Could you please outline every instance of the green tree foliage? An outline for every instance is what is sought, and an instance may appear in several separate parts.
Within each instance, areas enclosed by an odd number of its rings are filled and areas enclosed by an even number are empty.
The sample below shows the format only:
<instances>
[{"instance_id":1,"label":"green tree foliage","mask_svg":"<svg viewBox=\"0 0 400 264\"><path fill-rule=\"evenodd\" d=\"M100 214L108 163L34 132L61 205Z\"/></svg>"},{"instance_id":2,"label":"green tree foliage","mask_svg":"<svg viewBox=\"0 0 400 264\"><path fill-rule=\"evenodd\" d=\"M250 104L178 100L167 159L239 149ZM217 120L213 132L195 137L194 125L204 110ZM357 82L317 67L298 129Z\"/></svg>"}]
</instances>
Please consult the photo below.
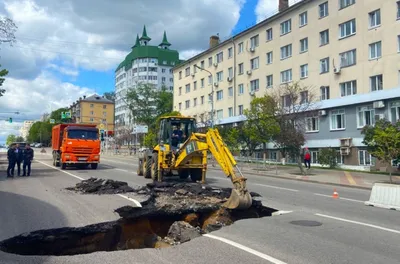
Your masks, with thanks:
<instances>
[{"instance_id":1,"label":"green tree foliage","mask_svg":"<svg viewBox=\"0 0 400 264\"><path fill-rule=\"evenodd\" d=\"M113 101L115 101L115 92L111 91L113 92L106 92L103 94L106 99Z\"/></svg>"},{"instance_id":2,"label":"green tree foliage","mask_svg":"<svg viewBox=\"0 0 400 264\"><path fill-rule=\"evenodd\" d=\"M16 136L12 134L11 134L7 136L6 140L6 144L7 146L14 142L16 142Z\"/></svg>"},{"instance_id":3,"label":"green tree foliage","mask_svg":"<svg viewBox=\"0 0 400 264\"><path fill-rule=\"evenodd\" d=\"M143 141L143 145L148 148L152 149L153 148L157 145L157 136L155 132L151 131L150 131L144 136Z\"/></svg>"},{"instance_id":4,"label":"green tree foliage","mask_svg":"<svg viewBox=\"0 0 400 264\"><path fill-rule=\"evenodd\" d=\"M218 128L218 130L222 138L227 146L231 152L238 152L240 151L240 147L241 145L239 141L240 130L239 129L235 127L226 126L222 128Z\"/></svg>"},{"instance_id":5,"label":"green tree foliage","mask_svg":"<svg viewBox=\"0 0 400 264\"><path fill-rule=\"evenodd\" d=\"M254 140L258 143L263 145L264 153L266 157L267 143L270 142L275 135L279 134L280 128L276 118L277 104L273 97L266 95L262 96L264 97L259 97L252 100L250 104L250 108L245 110L244 114L245 114L247 120L246 123L246 131L248 134L248 140Z\"/></svg>"},{"instance_id":6,"label":"green tree foliage","mask_svg":"<svg viewBox=\"0 0 400 264\"><path fill-rule=\"evenodd\" d=\"M28 135L28 142L32 143L34 142L38 142L43 143L47 145L51 142L51 136L53 124L50 124L48 121L44 122L38 121L33 124L30 129Z\"/></svg>"},{"instance_id":7,"label":"green tree foliage","mask_svg":"<svg viewBox=\"0 0 400 264\"><path fill-rule=\"evenodd\" d=\"M336 149L330 147L328 148L324 148L319 151L318 159L320 164L323 165L329 166L329 168L336 168L338 164L337 161L337 156L338 154Z\"/></svg>"},{"instance_id":8,"label":"green tree foliage","mask_svg":"<svg viewBox=\"0 0 400 264\"><path fill-rule=\"evenodd\" d=\"M24 142L25 141L23 137L21 136L17 136L15 140L17 142Z\"/></svg>"},{"instance_id":9,"label":"green tree foliage","mask_svg":"<svg viewBox=\"0 0 400 264\"><path fill-rule=\"evenodd\" d=\"M50 119L54 119L55 120L55 124L59 124L63 122L62 121L61 116L62 112L66 112L70 110L67 108L60 108L56 110L52 112L51 111L50 118Z\"/></svg>"},{"instance_id":10,"label":"green tree foliage","mask_svg":"<svg viewBox=\"0 0 400 264\"><path fill-rule=\"evenodd\" d=\"M165 86L163 86L160 91L157 92L155 97L157 113L156 113L158 117L163 115L167 113L170 114L173 108L173 96L172 92L169 92Z\"/></svg>"},{"instance_id":11,"label":"green tree foliage","mask_svg":"<svg viewBox=\"0 0 400 264\"><path fill-rule=\"evenodd\" d=\"M5 91L6 90L2 88L3 82L4 84L5 78L4 78L7 74L8 76L8 71L5 69L0 69L0 97L4 95ZM1 68L1 64L0 66Z\"/></svg>"},{"instance_id":12,"label":"green tree foliage","mask_svg":"<svg viewBox=\"0 0 400 264\"><path fill-rule=\"evenodd\" d=\"M364 134L364 138L363 142L367 147L368 152L375 158L388 164L391 164L391 161L399 159L400 155L400 121L394 124L384 119L379 119L375 124L375 126L365 126L362 131L362 134ZM390 171L390 182L392 182L392 176Z\"/></svg>"}]
</instances>

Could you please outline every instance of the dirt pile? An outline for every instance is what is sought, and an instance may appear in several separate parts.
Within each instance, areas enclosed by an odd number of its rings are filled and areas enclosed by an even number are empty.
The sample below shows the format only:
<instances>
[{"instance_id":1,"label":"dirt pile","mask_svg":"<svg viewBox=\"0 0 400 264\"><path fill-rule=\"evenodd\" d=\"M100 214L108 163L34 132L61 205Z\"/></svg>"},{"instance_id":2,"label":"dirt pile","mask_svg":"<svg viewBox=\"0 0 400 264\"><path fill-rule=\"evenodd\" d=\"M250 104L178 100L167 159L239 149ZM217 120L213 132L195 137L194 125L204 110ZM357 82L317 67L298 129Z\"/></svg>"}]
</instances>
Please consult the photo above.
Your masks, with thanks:
<instances>
[{"instance_id":1,"label":"dirt pile","mask_svg":"<svg viewBox=\"0 0 400 264\"><path fill-rule=\"evenodd\" d=\"M65 189L69 190L74 191L82 193L95 194L114 194L132 192L135 190L125 182L117 181L108 179L90 178L91 179L81 181L80 183L77 183L75 187L69 187Z\"/></svg>"}]
</instances>

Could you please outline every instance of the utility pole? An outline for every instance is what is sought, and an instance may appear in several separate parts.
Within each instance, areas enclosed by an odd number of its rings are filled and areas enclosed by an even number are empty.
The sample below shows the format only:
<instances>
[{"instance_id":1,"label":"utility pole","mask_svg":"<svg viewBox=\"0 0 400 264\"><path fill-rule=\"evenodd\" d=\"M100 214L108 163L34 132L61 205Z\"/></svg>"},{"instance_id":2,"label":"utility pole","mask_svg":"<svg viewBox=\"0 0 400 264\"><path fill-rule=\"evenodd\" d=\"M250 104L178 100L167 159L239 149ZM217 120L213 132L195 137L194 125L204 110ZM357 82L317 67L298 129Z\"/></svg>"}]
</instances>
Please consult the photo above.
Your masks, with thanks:
<instances>
[{"instance_id":1,"label":"utility pole","mask_svg":"<svg viewBox=\"0 0 400 264\"><path fill-rule=\"evenodd\" d=\"M209 71L203 68L196 65L193 65L197 68L201 70L203 70L209 73L211 77L211 128L214 128L214 95L213 74Z\"/></svg>"}]
</instances>

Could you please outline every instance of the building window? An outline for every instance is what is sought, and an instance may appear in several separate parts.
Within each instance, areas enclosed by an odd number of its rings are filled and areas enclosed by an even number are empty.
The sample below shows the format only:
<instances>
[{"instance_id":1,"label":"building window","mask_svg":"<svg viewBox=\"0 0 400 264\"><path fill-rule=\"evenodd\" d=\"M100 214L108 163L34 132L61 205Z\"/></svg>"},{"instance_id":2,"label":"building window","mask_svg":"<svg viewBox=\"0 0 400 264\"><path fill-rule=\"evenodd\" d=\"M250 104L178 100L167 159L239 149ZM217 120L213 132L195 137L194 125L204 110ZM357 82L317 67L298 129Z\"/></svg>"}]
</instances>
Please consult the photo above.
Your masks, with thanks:
<instances>
[{"instance_id":1,"label":"building window","mask_svg":"<svg viewBox=\"0 0 400 264\"><path fill-rule=\"evenodd\" d=\"M258 91L259 89L259 79L254 80L250 81L250 91L255 92L253 91Z\"/></svg>"},{"instance_id":2,"label":"building window","mask_svg":"<svg viewBox=\"0 0 400 264\"><path fill-rule=\"evenodd\" d=\"M194 107L197 106L197 98L194 98L193 101L193 105Z\"/></svg>"},{"instance_id":3,"label":"building window","mask_svg":"<svg viewBox=\"0 0 400 264\"><path fill-rule=\"evenodd\" d=\"M259 57L255 57L257 58L254 58L250 60L251 70L255 70L259 68Z\"/></svg>"},{"instance_id":4,"label":"building window","mask_svg":"<svg viewBox=\"0 0 400 264\"><path fill-rule=\"evenodd\" d=\"M398 52L400 52L400 35L397 36L398 42Z\"/></svg>"},{"instance_id":5,"label":"building window","mask_svg":"<svg viewBox=\"0 0 400 264\"><path fill-rule=\"evenodd\" d=\"M166 71L166 69L162 69L162 73L165 73Z\"/></svg>"},{"instance_id":6,"label":"building window","mask_svg":"<svg viewBox=\"0 0 400 264\"><path fill-rule=\"evenodd\" d=\"M223 99L223 92L224 91L220 90L219 91L218 90L216 94L217 96L217 101L219 101Z\"/></svg>"},{"instance_id":7,"label":"building window","mask_svg":"<svg viewBox=\"0 0 400 264\"><path fill-rule=\"evenodd\" d=\"M292 56L292 44L291 44L281 47L281 60L286 59Z\"/></svg>"},{"instance_id":8,"label":"building window","mask_svg":"<svg viewBox=\"0 0 400 264\"><path fill-rule=\"evenodd\" d=\"M329 86L321 86L320 89L321 96L320 97L321 100L329 100L330 98L330 93Z\"/></svg>"},{"instance_id":9,"label":"building window","mask_svg":"<svg viewBox=\"0 0 400 264\"><path fill-rule=\"evenodd\" d=\"M194 81L193 84L193 90L197 90L197 81Z\"/></svg>"},{"instance_id":10,"label":"building window","mask_svg":"<svg viewBox=\"0 0 400 264\"><path fill-rule=\"evenodd\" d=\"M232 78L233 76L233 69L234 68L230 67L228 69L228 77Z\"/></svg>"},{"instance_id":11,"label":"building window","mask_svg":"<svg viewBox=\"0 0 400 264\"><path fill-rule=\"evenodd\" d=\"M162 77L162 82L165 83L166 79L165 77Z\"/></svg>"},{"instance_id":12,"label":"building window","mask_svg":"<svg viewBox=\"0 0 400 264\"><path fill-rule=\"evenodd\" d=\"M233 96L233 87L229 87L228 90L228 96L231 97Z\"/></svg>"},{"instance_id":13,"label":"building window","mask_svg":"<svg viewBox=\"0 0 400 264\"><path fill-rule=\"evenodd\" d=\"M369 154L367 150L360 150L358 151L359 161L359 165L364 166L368 166L373 165L373 159L371 155Z\"/></svg>"},{"instance_id":14,"label":"building window","mask_svg":"<svg viewBox=\"0 0 400 264\"><path fill-rule=\"evenodd\" d=\"M90 111L90 115L94 115L94 111Z\"/></svg>"},{"instance_id":15,"label":"building window","mask_svg":"<svg viewBox=\"0 0 400 264\"><path fill-rule=\"evenodd\" d=\"M94 106L94 104L90 104L90 107L93 108Z\"/></svg>"},{"instance_id":16,"label":"building window","mask_svg":"<svg viewBox=\"0 0 400 264\"><path fill-rule=\"evenodd\" d=\"M201 88L204 88L204 78L202 78L201 81Z\"/></svg>"},{"instance_id":17,"label":"building window","mask_svg":"<svg viewBox=\"0 0 400 264\"><path fill-rule=\"evenodd\" d=\"M197 73L197 66L198 68L197 64L194 64L193 67L193 72L196 73Z\"/></svg>"},{"instance_id":18,"label":"building window","mask_svg":"<svg viewBox=\"0 0 400 264\"><path fill-rule=\"evenodd\" d=\"M189 76L190 74L190 67L187 67L185 70L185 76Z\"/></svg>"},{"instance_id":19,"label":"building window","mask_svg":"<svg viewBox=\"0 0 400 264\"><path fill-rule=\"evenodd\" d=\"M355 0L339 0L339 8L342 9L351 5L355 4Z\"/></svg>"},{"instance_id":20,"label":"building window","mask_svg":"<svg viewBox=\"0 0 400 264\"><path fill-rule=\"evenodd\" d=\"M267 64L272 64L273 62L273 52L271 52L273 51L269 52L265 55L267 55L266 58L267 56L266 60Z\"/></svg>"},{"instance_id":21,"label":"building window","mask_svg":"<svg viewBox=\"0 0 400 264\"><path fill-rule=\"evenodd\" d=\"M103 117L107 117L107 112L103 112Z\"/></svg>"},{"instance_id":22,"label":"building window","mask_svg":"<svg viewBox=\"0 0 400 264\"><path fill-rule=\"evenodd\" d=\"M352 66L356 64L356 49L352 49L354 50L347 51L339 54L339 56L341 59L341 67L347 67Z\"/></svg>"},{"instance_id":23,"label":"building window","mask_svg":"<svg viewBox=\"0 0 400 264\"><path fill-rule=\"evenodd\" d=\"M243 105L239 105L238 108L239 115L243 115L244 114L244 110Z\"/></svg>"},{"instance_id":24,"label":"building window","mask_svg":"<svg viewBox=\"0 0 400 264\"><path fill-rule=\"evenodd\" d=\"M344 96L348 96L357 94L357 84L356 80L352 80L354 81L343 82L345 83L340 83L341 96L344 97Z\"/></svg>"},{"instance_id":25,"label":"building window","mask_svg":"<svg viewBox=\"0 0 400 264\"><path fill-rule=\"evenodd\" d=\"M223 52L219 52L216 56L216 59L217 63L221 63L223 60Z\"/></svg>"},{"instance_id":26,"label":"building window","mask_svg":"<svg viewBox=\"0 0 400 264\"><path fill-rule=\"evenodd\" d=\"M322 18L328 16L329 14L328 2L325 2L319 5L319 18Z\"/></svg>"},{"instance_id":27,"label":"building window","mask_svg":"<svg viewBox=\"0 0 400 264\"><path fill-rule=\"evenodd\" d=\"M367 125L374 125L375 123L375 111L373 107L371 106L366 106L364 107L357 107L358 113L357 120L357 124L358 128L361 128Z\"/></svg>"},{"instance_id":28,"label":"building window","mask_svg":"<svg viewBox=\"0 0 400 264\"><path fill-rule=\"evenodd\" d=\"M330 67L329 64L329 57L325 58L320 60L320 72L321 74L329 72Z\"/></svg>"},{"instance_id":29,"label":"building window","mask_svg":"<svg viewBox=\"0 0 400 264\"><path fill-rule=\"evenodd\" d=\"M397 1L397 18L400 18L400 1Z\"/></svg>"},{"instance_id":30,"label":"building window","mask_svg":"<svg viewBox=\"0 0 400 264\"><path fill-rule=\"evenodd\" d=\"M217 80L218 82L222 82L223 80L223 71L219 71L221 72L217 72L216 77L217 75Z\"/></svg>"},{"instance_id":31,"label":"building window","mask_svg":"<svg viewBox=\"0 0 400 264\"><path fill-rule=\"evenodd\" d=\"M331 113L331 123L330 121L331 130L341 130L345 129L345 110L343 109L339 109L341 110L332 110Z\"/></svg>"},{"instance_id":32,"label":"building window","mask_svg":"<svg viewBox=\"0 0 400 264\"><path fill-rule=\"evenodd\" d=\"M185 103L185 107L187 110L190 106L190 100L186 100Z\"/></svg>"},{"instance_id":33,"label":"building window","mask_svg":"<svg viewBox=\"0 0 400 264\"><path fill-rule=\"evenodd\" d=\"M285 21L280 24L281 35L283 35L287 34L291 32L291 19Z\"/></svg>"},{"instance_id":34,"label":"building window","mask_svg":"<svg viewBox=\"0 0 400 264\"><path fill-rule=\"evenodd\" d=\"M267 89L268 88L274 87L273 86L273 75L270 75L266 76Z\"/></svg>"},{"instance_id":35,"label":"building window","mask_svg":"<svg viewBox=\"0 0 400 264\"><path fill-rule=\"evenodd\" d=\"M244 85L243 84L239 84L238 86L238 90L239 94L240 95L244 93Z\"/></svg>"},{"instance_id":36,"label":"building window","mask_svg":"<svg viewBox=\"0 0 400 264\"><path fill-rule=\"evenodd\" d=\"M217 119L222 119L223 117L223 110L221 109L222 110L217 110Z\"/></svg>"},{"instance_id":37,"label":"building window","mask_svg":"<svg viewBox=\"0 0 400 264\"><path fill-rule=\"evenodd\" d=\"M301 39L300 42L300 53L304 53L304 52L308 51L308 38L303 38L305 39Z\"/></svg>"},{"instance_id":38,"label":"building window","mask_svg":"<svg viewBox=\"0 0 400 264\"><path fill-rule=\"evenodd\" d=\"M270 28L266 30L266 40L269 41L273 40L273 30L274 29Z\"/></svg>"},{"instance_id":39,"label":"building window","mask_svg":"<svg viewBox=\"0 0 400 264\"><path fill-rule=\"evenodd\" d=\"M243 45L244 47L243 42L242 42L238 44L238 52L239 54L243 52Z\"/></svg>"},{"instance_id":40,"label":"building window","mask_svg":"<svg viewBox=\"0 0 400 264\"><path fill-rule=\"evenodd\" d=\"M204 103L204 96L201 96L201 101L200 99L202 106Z\"/></svg>"},{"instance_id":41,"label":"building window","mask_svg":"<svg viewBox=\"0 0 400 264\"><path fill-rule=\"evenodd\" d=\"M308 21L308 16L307 11L302 13L299 16L299 26L301 27L307 25Z\"/></svg>"},{"instance_id":42,"label":"building window","mask_svg":"<svg viewBox=\"0 0 400 264\"><path fill-rule=\"evenodd\" d=\"M182 87L179 87L179 95L182 95Z\"/></svg>"},{"instance_id":43,"label":"building window","mask_svg":"<svg viewBox=\"0 0 400 264\"><path fill-rule=\"evenodd\" d=\"M378 75L370 77L370 90L373 91L383 90L383 75L381 74L382 75Z\"/></svg>"},{"instance_id":44,"label":"building window","mask_svg":"<svg viewBox=\"0 0 400 264\"><path fill-rule=\"evenodd\" d=\"M339 25L339 31L340 33L339 38L344 38L354 34L356 34L356 21L357 20L353 19L352 20L345 22Z\"/></svg>"},{"instance_id":45,"label":"building window","mask_svg":"<svg viewBox=\"0 0 400 264\"><path fill-rule=\"evenodd\" d=\"M180 71L179 74L179 79L182 79L182 71Z\"/></svg>"},{"instance_id":46,"label":"building window","mask_svg":"<svg viewBox=\"0 0 400 264\"><path fill-rule=\"evenodd\" d=\"M185 87L186 93L189 93L190 91L190 84L187 84Z\"/></svg>"},{"instance_id":47,"label":"building window","mask_svg":"<svg viewBox=\"0 0 400 264\"><path fill-rule=\"evenodd\" d=\"M373 11L369 13L369 27L371 28L376 27L381 25L381 14L380 9Z\"/></svg>"},{"instance_id":48,"label":"building window","mask_svg":"<svg viewBox=\"0 0 400 264\"><path fill-rule=\"evenodd\" d=\"M212 76L210 76L212 75L208 76L208 84L211 85L212 83Z\"/></svg>"},{"instance_id":49,"label":"building window","mask_svg":"<svg viewBox=\"0 0 400 264\"><path fill-rule=\"evenodd\" d=\"M300 104L304 104L309 102L309 100L308 91L303 91L301 92L300 93Z\"/></svg>"},{"instance_id":50,"label":"building window","mask_svg":"<svg viewBox=\"0 0 400 264\"><path fill-rule=\"evenodd\" d=\"M259 35L257 35L251 38L250 39L250 47L253 48L254 48L259 46Z\"/></svg>"},{"instance_id":51,"label":"building window","mask_svg":"<svg viewBox=\"0 0 400 264\"><path fill-rule=\"evenodd\" d=\"M288 107L292 105L292 101L290 95L284 95L286 96L281 96L282 106L284 107Z\"/></svg>"},{"instance_id":52,"label":"building window","mask_svg":"<svg viewBox=\"0 0 400 264\"><path fill-rule=\"evenodd\" d=\"M281 79L281 83L287 83L292 81L292 69L288 69L288 70L283 71L280 73Z\"/></svg>"},{"instance_id":53,"label":"building window","mask_svg":"<svg viewBox=\"0 0 400 264\"><path fill-rule=\"evenodd\" d=\"M107 107L107 105L103 105L103 109L106 109Z\"/></svg>"},{"instance_id":54,"label":"building window","mask_svg":"<svg viewBox=\"0 0 400 264\"><path fill-rule=\"evenodd\" d=\"M182 108L182 103L179 103L179 110L183 109Z\"/></svg>"},{"instance_id":55,"label":"building window","mask_svg":"<svg viewBox=\"0 0 400 264\"><path fill-rule=\"evenodd\" d=\"M400 121L400 101L396 101L398 102L394 102L390 103L390 108L391 122L396 123L399 119Z\"/></svg>"},{"instance_id":56,"label":"building window","mask_svg":"<svg viewBox=\"0 0 400 264\"><path fill-rule=\"evenodd\" d=\"M94 120L94 118L90 118L90 122L93 122Z\"/></svg>"},{"instance_id":57,"label":"building window","mask_svg":"<svg viewBox=\"0 0 400 264\"><path fill-rule=\"evenodd\" d=\"M326 45L329 44L329 29L325 30L321 32L320 33L320 46Z\"/></svg>"},{"instance_id":58,"label":"building window","mask_svg":"<svg viewBox=\"0 0 400 264\"><path fill-rule=\"evenodd\" d=\"M381 57L382 56L382 52L381 47L382 49L382 45L381 41L377 42L376 42L369 45L369 59L377 59Z\"/></svg>"},{"instance_id":59,"label":"building window","mask_svg":"<svg viewBox=\"0 0 400 264\"><path fill-rule=\"evenodd\" d=\"M232 117L233 115L233 108L231 107L228 108L228 113L229 117Z\"/></svg>"},{"instance_id":60,"label":"building window","mask_svg":"<svg viewBox=\"0 0 400 264\"><path fill-rule=\"evenodd\" d=\"M239 70L238 68L238 74L240 75L244 73L244 64L242 63L241 62L238 66Z\"/></svg>"},{"instance_id":61,"label":"building window","mask_svg":"<svg viewBox=\"0 0 400 264\"><path fill-rule=\"evenodd\" d=\"M232 58L233 54L233 48L231 47L229 48L228 49L228 58Z\"/></svg>"},{"instance_id":62,"label":"building window","mask_svg":"<svg viewBox=\"0 0 400 264\"><path fill-rule=\"evenodd\" d=\"M318 132L319 130L319 118L317 117L309 117L307 118L306 119L306 132Z\"/></svg>"},{"instance_id":63,"label":"building window","mask_svg":"<svg viewBox=\"0 0 400 264\"><path fill-rule=\"evenodd\" d=\"M300 68L300 78L302 78L303 79L308 77L308 64L303 64L305 65L301 65Z\"/></svg>"},{"instance_id":64,"label":"building window","mask_svg":"<svg viewBox=\"0 0 400 264\"><path fill-rule=\"evenodd\" d=\"M313 164L319 164L319 162L318 158L319 152L317 151L310 151L311 157L310 163Z\"/></svg>"},{"instance_id":65,"label":"building window","mask_svg":"<svg viewBox=\"0 0 400 264\"><path fill-rule=\"evenodd\" d=\"M204 63L205 65L204 60L200 62L200 67L203 68L204 68Z\"/></svg>"},{"instance_id":66,"label":"building window","mask_svg":"<svg viewBox=\"0 0 400 264\"><path fill-rule=\"evenodd\" d=\"M208 66L211 67L212 65L212 60L213 62L212 57L209 57L208 60Z\"/></svg>"}]
</instances>

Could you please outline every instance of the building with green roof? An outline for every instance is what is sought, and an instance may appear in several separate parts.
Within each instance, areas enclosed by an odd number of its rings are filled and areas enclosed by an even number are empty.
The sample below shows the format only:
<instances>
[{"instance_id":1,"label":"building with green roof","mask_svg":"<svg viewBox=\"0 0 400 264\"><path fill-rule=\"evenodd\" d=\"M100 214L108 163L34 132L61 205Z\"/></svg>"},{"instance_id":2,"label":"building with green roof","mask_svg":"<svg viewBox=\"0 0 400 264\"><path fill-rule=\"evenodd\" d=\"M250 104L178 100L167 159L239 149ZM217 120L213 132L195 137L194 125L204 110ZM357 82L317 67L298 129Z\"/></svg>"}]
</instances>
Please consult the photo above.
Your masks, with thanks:
<instances>
[{"instance_id":1,"label":"building with green roof","mask_svg":"<svg viewBox=\"0 0 400 264\"><path fill-rule=\"evenodd\" d=\"M128 111L127 105L123 99L128 89L133 89L140 83L152 84L157 88L165 87L172 92L173 90L173 73L172 68L181 62L179 58L179 54L177 50L170 49L171 44L167 38L167 33L164 31L161 42L156 46L150 45L151 39L147 32L145 25L141 36L137 35L135 42L130 51L122 62L118 66L115 71L115 92L116 96L115 107L116 122L122 125L129 124Z\"/></svg>"}]
</instances>

